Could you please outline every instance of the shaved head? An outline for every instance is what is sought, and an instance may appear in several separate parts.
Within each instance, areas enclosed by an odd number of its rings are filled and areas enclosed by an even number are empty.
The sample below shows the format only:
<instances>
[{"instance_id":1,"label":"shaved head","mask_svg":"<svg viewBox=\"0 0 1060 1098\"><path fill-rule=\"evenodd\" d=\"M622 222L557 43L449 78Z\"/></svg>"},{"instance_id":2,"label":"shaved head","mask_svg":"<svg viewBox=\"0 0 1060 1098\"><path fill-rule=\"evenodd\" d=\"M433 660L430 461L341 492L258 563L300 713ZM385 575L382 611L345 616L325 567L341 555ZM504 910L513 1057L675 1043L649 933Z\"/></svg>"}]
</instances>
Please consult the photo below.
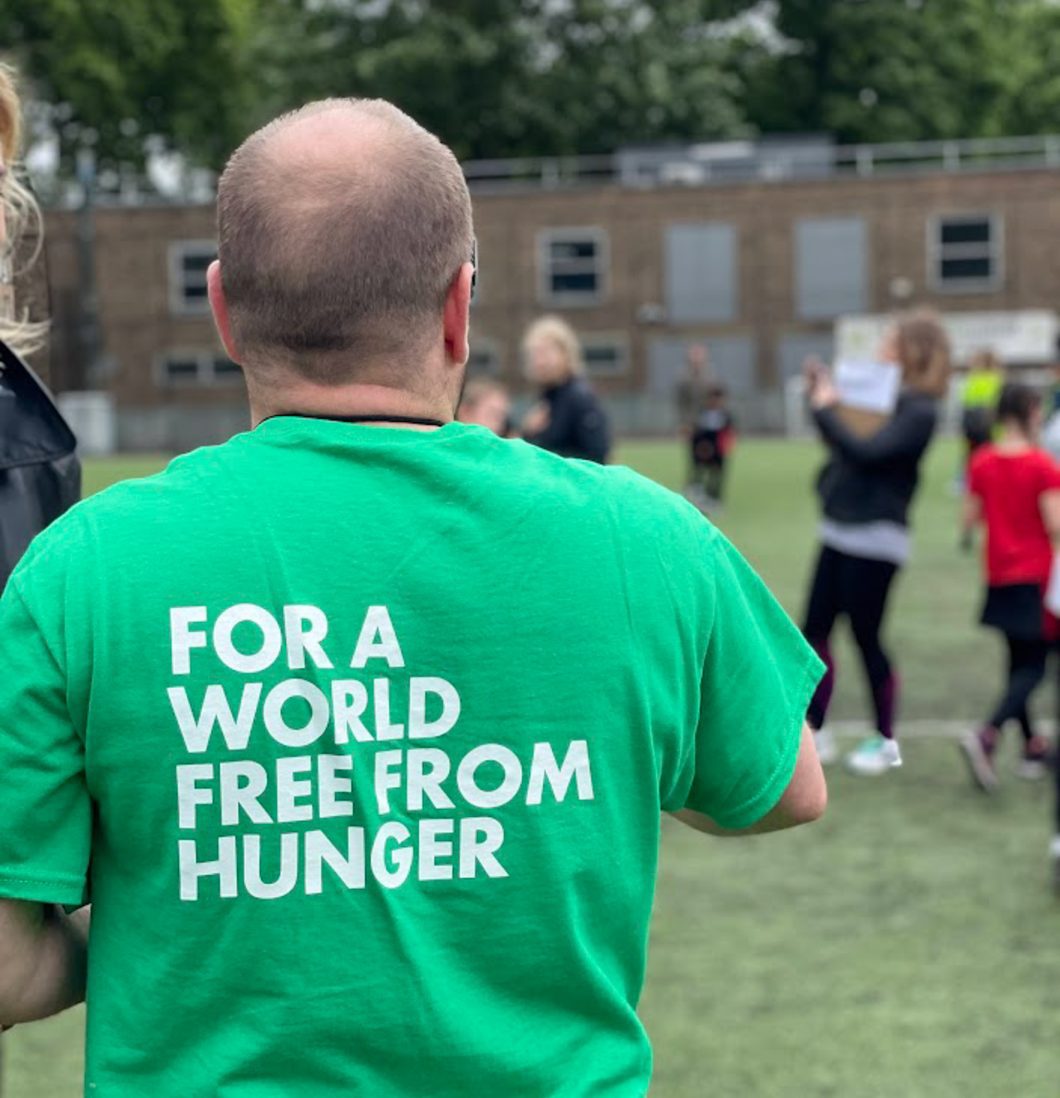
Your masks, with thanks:
<instances>
[{"instance_id":1,"label":"shaved head","mask_svg":"<svg viewBox=\"0 0 1060 1098\"><path fill-rule=\"evenodd\" d=\"M473 241L471 203L462 170L449 148L394 106L382 100L335 99L314 103L282 116L249 137L232 156L218 184L219 261L234 342L247 369L285 370L317 384L342 385L383 371L391 374L414 368L422 350L437 338L448 289L463 264L471 260Z\"/></svg>"}]
</instances>

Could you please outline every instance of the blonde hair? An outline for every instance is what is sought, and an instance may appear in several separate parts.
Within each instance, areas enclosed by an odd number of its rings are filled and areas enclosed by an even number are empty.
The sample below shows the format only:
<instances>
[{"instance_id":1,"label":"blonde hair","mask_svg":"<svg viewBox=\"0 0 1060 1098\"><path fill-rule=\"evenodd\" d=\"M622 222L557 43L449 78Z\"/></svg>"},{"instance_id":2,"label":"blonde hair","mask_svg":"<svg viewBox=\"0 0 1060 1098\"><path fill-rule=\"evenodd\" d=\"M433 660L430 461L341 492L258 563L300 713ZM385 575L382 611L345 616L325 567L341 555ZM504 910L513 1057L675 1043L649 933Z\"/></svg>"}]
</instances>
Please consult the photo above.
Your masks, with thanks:
<instances>
[{"instance_id":1,"label":"blonde hair","mask_svg":"<svg viewBox=\"0 0 1060 1098\"><path fill-rule=\"evenodd\" d=\"M937 313L928 309L919 309L898 315L895 324L895 338L898 358L902 371L903 384L914 390L935 397L942 397L946 394L951 368L951 346L949 337Z\"/></svg>"},{"instance_id":2,"label":"blonde hair","mask_svg":"<svg viewBox=\"0 0 1060 1098\"><path fill-rule=\"evenodd\" d=\"M29 267L38 257L42 248L43 224L40 209L34 197L16 176L15 166L21 153L22 137L21 106L13 69L0 62L0 154L3 160L4 173L0 179L0 206L3 210L6 228L6 238L0 252L0 284L14 280L16 273L14 264L20 243L27 230L32 229L36 238L35 248L24 264ZM0 339L19 354L29 354L43 346L48 328L47 322L30 322L27 314L19 315L17 308L11 316L0 315Z\"/></svg>"},{"instance_id":3,"label":"blonde hair","mask_svg":"<svg viewBox=\"0 0 1060 1098\"><path fill-rule=\"evenodd\" d=\"M541 342L551 342L558 346L564 356L571 376L581 376L586 372L581 344L575 331L569 323L559 316L550 314L540 317L531 323L524 334L522 341L522 348L525 353L533 344Z\"/></svg>"}]
</instances>

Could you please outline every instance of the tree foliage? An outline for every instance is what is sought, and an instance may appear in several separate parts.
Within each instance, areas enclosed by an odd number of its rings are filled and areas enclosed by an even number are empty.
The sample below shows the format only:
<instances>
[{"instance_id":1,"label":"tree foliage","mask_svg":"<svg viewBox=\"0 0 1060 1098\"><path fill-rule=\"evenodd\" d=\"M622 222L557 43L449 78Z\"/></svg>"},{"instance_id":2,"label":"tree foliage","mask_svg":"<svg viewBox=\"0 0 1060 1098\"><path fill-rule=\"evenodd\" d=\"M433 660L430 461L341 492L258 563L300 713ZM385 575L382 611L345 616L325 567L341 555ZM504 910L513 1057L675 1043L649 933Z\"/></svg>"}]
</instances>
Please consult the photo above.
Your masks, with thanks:
<instances>
[{"instance_id":1,"label":"tree foliage","mask_svg":"<svg viewBox=\"0 0 1060 1098\"><path fill-rule=\"evenodd\" d=\"M245 59L257 5L251 0L75 0L0 0L0 41L22 71L32 95L50 106L49 119L59 140L65 166L71 167L76 148L89 143L98 150L101 165L142 164L148 137L161 146L183 150L199 162L217 164L243 132L254 85Z\"/></svg>"},{"instance_id":2,"label":"tree foliage","mask_svg":"<svg viewBox=\"0 0 1060 1098\"><path fill-rule=\"evenodd\" d=\"M1007 89L1011 81L1010 34L1026 10L1043 4L1021 0L785 0L778 7L774 25L784 44L771 60L761 65L751 108L758 126L769 131L825 131L843 141L896 141L993 135L1005 131Z\"/></svg>"},{"instance_id":3,"label":"tree foliage","mask_svg":"<svg viewBox=\"0 0 1060 1098\"><path fill-rule=\"evenodd\" d=\"M146 138L212 167L250 130L279 111L308 99L336 95L382 96L395 102L440 135L464 158L604 152L624 144L719 138L774 132L829 133L842 142L913 140L1054 131L1060 128L1060 5L1048 0L633 0L194 0L0 0L0 39L27 73L36 96L50 105L68 167L78 146L94 136L101 162L143 164Z\"/></svg>"}]
</instances>

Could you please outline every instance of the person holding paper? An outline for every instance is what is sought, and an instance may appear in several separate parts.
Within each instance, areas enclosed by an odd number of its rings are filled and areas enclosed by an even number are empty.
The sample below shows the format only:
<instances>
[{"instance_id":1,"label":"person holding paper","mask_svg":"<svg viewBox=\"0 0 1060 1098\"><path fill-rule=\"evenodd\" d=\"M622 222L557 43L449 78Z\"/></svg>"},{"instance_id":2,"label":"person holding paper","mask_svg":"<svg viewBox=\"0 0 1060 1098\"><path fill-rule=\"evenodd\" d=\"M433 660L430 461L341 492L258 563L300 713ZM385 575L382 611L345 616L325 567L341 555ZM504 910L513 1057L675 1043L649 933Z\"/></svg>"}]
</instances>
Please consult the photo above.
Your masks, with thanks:
<instances>
[{"instance_id":1,"label":"person holding paper","mask_svg":"<svg viewBox=\"0 0 1060 1098\"><path fill-rule=\"evenodd\" d=\"M947 391L951 350L946 332L934 313L919 311L901 316L887 333L879 352L880 362L899 367L900 389L891 416L873 419L848 415L833 377L817 359L806 363L809 402L817 428L830 454L817 480L817 490L822 505L821 546L807 602L803 632L829 668L811 703L808 720L816 732L818 754L832 762L838 753L825 723L836 675L829 639L837 619L847 616L862 658L872 701L876 731L847 757L848 768L861 775L878 776L902 764L894 728L899 678L880 638L891 585L910 555L909 508L918 486L920 463L937 426L939 398Z\"/></svg>"},{"instance_id":2,"label":"person holding paper","mask_svg":"<svg viewBox=\"0 0 1060 1098\"><path fill-rule=\"evenodd\" d=\"M999 784L994 759L1004 724L1017 719L1024 734L1023 758L1016 773L1029 779L1044 776L1049 743L1033 733L1028 713L1028 701L1045 676L1049 647L1060 635L1060 623L1054 615L1060 608L1060 573L1054 567L1054 549L1060 546L1060 467L1038 444L1043 418L1042 395L1025 385L1011 382L1002 389L998 405L1000 435L997 442L980 448L971 461L962 525L967 536L981 523L986 529L985 560L987 591L980 622L1001 632L1008 651L1007 681L1003 695L983 727L959 741L974 782L987 793ZM1042 606L1052 572L1053 580L1047 599L1053 614ZM1060 842L1056 842L1053 856L1060 861Z\"/></svg>"}]
</instances>

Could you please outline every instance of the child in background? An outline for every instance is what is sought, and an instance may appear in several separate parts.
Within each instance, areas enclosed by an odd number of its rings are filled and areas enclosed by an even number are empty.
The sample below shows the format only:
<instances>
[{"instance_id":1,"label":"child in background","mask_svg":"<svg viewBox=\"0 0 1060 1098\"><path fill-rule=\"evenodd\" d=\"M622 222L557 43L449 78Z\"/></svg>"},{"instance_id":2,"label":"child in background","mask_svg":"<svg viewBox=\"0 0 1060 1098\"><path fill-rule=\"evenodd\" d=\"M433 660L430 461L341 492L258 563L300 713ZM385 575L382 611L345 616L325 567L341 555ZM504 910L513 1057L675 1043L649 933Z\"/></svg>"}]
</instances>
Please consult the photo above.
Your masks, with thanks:
<instances>
[{"instance_id":1,"label":"child in background","mask_svg":"<svg viewBox=\"0 0 1060 1098\"><path fill-rule=\"evenodd\" d=\"M484 426L504 439L512 435L512 426L510 414L510 400L507 390L500 383L484 379L475 379L468 382L463 392L457 414L457 421Z\"/></svg>"},{"instance_id":2,"label":"child in background","mask_svg":"<svg viewBox=\"0 0 1060 1098\"><path fill-rule=\"evenodd\" d=\"M1048 748L1046 741L1033 733L1027 709L1029 699L1044 677L1050 644L1057 639L1060 622L1045 610L1043 602L1053 563L1054 547L1060 544L1060 468L1038 443L1043 418L1042 397L1025 384L1005 384L998 402L999 438L978 449L970 462L963 525L966 535L982 522L986 529L985 563L988 587L981 622L1002 632L1008 649L1007 684L1003 695L984 727L959 741L974 782L986 792L996 788L998 781L994 758L1003 728L1008 720L1018 720L1024 735L1024 757L1018 772L1025 777L1042 777Z\"/></svg>"},{"instance_id":3,"label":"child in background","mask_svg":"<svg viewBox=\"0 0 1060 1098\"><path fill-rule=\"evenodd\" d=\"M734 420L727 407L727 395L724 386L715 384L708 389L704 404L694 420L692 435L692 447L694 466L708 508L719 508L723 500L726 459L731 452L735 439Z\"/></svg>"}]
</instances>

